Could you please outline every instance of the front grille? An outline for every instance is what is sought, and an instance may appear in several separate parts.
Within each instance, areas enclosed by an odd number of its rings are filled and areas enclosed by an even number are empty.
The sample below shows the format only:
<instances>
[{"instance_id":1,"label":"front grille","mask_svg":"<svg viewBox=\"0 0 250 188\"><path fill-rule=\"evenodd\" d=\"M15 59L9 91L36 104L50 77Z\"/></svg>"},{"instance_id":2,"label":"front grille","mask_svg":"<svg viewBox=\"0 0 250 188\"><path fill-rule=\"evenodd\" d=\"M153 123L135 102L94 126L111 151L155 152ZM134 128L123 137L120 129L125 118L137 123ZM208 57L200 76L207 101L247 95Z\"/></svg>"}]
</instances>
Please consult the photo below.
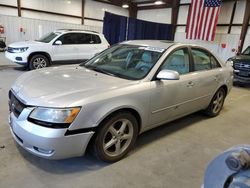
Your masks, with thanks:
<instances>
[{"instance_id":1,"label":"front grille","mask_svg":"<svg viewBox=\"0 0 250 188\"><path fill-rule=\"evenodd\" d=\"M19 99L18 100L10 90L9 97L9 109L11 113L12 111L17 118L18 118L21 113L22 112L25 107L26 109L26 105L22 103Z\"/></svg>"},{"instance_id":2,"label":"front grille","mask_svg":"<svg viewBox=\"0 0 250 188\"><path fill-rule=\"evenodd\" d=\"M234 64L234 68L238 70L249 71L250 71L250 63L236 62Z\"/></svg>"}]
</instances>

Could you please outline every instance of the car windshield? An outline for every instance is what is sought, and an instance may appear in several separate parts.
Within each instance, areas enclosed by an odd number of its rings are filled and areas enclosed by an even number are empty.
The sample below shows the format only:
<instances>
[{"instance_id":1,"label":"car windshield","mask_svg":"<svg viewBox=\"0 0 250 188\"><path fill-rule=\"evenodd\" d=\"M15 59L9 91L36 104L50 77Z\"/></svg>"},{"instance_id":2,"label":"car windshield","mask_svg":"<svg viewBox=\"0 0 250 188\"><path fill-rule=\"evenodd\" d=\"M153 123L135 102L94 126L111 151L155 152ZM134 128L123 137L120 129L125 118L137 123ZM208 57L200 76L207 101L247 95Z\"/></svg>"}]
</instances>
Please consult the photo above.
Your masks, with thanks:
<instances>
[{"instance_id":1,"label":"car windshield","mask_svg":"<svg viewBox=\"0 0 250 188\"><path fill-rule=\"evenodd\" d=\"M130 45L115 45L96 56L90 60L86 63L81 65L89 69L106 74L126 79L133 80L138 80L144 78L149 72L156 63L163 53L164 53L165 49L161 48Z\"/></svg>"},{"instance_id":2,"label":"car windshield","mask_svg":"<svg viewBox=\"0 0 250 188\"><path fill-rule=\"evenodd\" d=\"M250 55L250 46L246 48L246 50L241 54L246 55Z\"/></svg>"},{"instance_id":3,"label":"car windshield","mask_svg":"<svg viewBox=\"0 0 250 188\"><path fill-rule=\"evenodd\" d=\"M41 39L39 39L35 41L41 42L48 43L52 40L61 33L56 32L52 32L50 33L49 33L40 38Z\"/></svg>"}]
</instances>

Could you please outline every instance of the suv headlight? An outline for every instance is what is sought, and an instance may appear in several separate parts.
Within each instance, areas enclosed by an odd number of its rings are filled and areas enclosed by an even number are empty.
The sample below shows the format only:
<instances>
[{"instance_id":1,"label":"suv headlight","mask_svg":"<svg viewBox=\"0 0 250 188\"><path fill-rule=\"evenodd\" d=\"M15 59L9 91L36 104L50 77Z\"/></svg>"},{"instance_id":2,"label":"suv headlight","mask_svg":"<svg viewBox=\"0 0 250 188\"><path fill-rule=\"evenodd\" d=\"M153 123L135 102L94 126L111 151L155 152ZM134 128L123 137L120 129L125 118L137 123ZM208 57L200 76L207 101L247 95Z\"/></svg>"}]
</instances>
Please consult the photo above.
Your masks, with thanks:
<instances>
[{"instance_id":1,"label":"suv headlight","mask_svg":"<svg viewBox=\"0 0 250 188\"><path fill-rule=\"evenodd\" d=\"M67 128L74 120L78 114L81 108L80 107L66 108L52 108L38 107L34 109L29 116L28 120L37 124L48 127L57 128Z\"/></svg>"},{"instance_id":2,"label":"suv headlight","mask_svg":"<svg viewBox=\"0 0 250 188\"><path fill-rule=\"evenodd\" d=\"M24 47L22 48L13 48L12 51L14 53L22 53L28 50L28 47Z\"/></svg>"},{"instance_id":3,"label":"suv headlight","mask_svg":"<svg viewBox=\"0 0 250 188\"><path fill-rule=\"evenodd\" d=\"M233 66L234 61L233 63L232 59L228 59L226 62L226 64L231 65L229 66Z\"/></svg>"}]
</instances>

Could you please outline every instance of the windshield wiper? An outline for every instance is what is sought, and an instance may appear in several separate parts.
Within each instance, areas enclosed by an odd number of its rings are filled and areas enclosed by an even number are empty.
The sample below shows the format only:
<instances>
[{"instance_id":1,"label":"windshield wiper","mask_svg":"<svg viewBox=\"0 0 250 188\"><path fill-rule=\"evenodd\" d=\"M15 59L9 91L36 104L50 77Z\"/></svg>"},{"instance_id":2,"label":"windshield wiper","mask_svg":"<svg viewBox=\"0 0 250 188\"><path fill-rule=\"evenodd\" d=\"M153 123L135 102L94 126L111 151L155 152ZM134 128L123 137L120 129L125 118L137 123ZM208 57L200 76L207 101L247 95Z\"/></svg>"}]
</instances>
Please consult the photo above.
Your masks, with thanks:
<instances>
[{"instance_id":1,"label":"windshield wiper","mask_svg":"<svg viewBox=\"0 0 250 188\"><path fill-rule=\"evenodd\" d=\"M97 72L103 73L108 75L117 77L118 76L114 74L104 70L97 67L85 66L87 68L91 70L93 70Z\"/></svg>"}]
</instances>

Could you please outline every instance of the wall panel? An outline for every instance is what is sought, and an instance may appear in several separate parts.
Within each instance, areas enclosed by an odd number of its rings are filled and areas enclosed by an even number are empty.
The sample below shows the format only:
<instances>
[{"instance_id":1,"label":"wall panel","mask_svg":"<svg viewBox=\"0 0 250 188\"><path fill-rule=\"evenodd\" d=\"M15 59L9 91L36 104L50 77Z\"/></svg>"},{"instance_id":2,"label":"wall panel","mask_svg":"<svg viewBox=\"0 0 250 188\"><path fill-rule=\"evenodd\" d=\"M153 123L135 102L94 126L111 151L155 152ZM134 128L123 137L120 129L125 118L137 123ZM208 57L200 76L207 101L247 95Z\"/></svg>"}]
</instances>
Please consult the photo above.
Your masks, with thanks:
<instances>
[{"instance_id":1,"label":"wall panel","mask_svg":"<svg viewBox=\"0 0 250 188\"><path fill-rule=\"evenodd\" d=\"M21 6L27 8L35 9L53 12L62 13L72 15L81 16L81 0L69 0L71 1L65 0L22 0L21 2Z\"/></svg>"},{"instance_id":2,"label":"wall panel","mask_svg":"<svg viewBox=\"0 0 250 188\"><path fill-rule=\"evenodd\" d=\"M171 8L167 8L165 9L161 9L145 10L139 10L137 14L137 19L141 19L142 20L154 22L161 23L170 24L171 22L171 16L172 10Z\"/></svg>"},{"instance_id":3,"label":"wall panel","mask_svg":"<svg viewBox=\"0 0 250 188\"><path fill-rule=\"evenodd\" d=\"M241 23L239 24L243 23L244 14L246 3L246 1L244 0L240 1L238 1L236 6L235 15L233 21L233 23Z\"/></svg>"},{"instance_id":4,"label":"wall panel","mask_svg":"<svg viewBox=\"0 0 250 188\"><path fill-rule=\"evenodd\" d=\"M125 16L129 16L129 14L128 10L121 7L111 5L107 4L105 4L93 1L85 1L85 8L84 13L85 11L85 17L96 18L94 19L99 19L103 20L104 14L105 10L106 11L116 14Z\"/></svg>"},{"instance_id":5,"label":"wall panel","mask_svg":"<svg viewBox=\"0 0 250 188\"><path fill-rule=\"evenodd\" d=\"M0 19L3 24L5 27L5 34L0 36L5 36L7 39L7 44L18 41L27 40L31 40L38 39L39 35L43 35L49 32L53 31L57 29L64 29L66 28L91 30L93 31L102 32L102 27L88 26L78 24L74 24L59 22L42 20L34 19L9 16L0 15ZM24 28L25 33L21 33L20 31L20 27ZM40 28L41 33L39 33L39 26Z\"/></svg>"},{"instance_id":6,"label":"wall panel","mask_svg":"<svg viewBox=\"0 0 250 188\"><path fill-rule=\"evenodd\" d=\"M0 4L10 5L15 6L17 6L17 0L0 0Z\"/></svg>"},{"instance_id":7,"label":"wall panel","mask_svg":"<svg viewBox=\"0 0 250 188\"><path fill-rule=\"evenodd\" d=\"M5 15L14 16L18 16L18 12L17 9L12 8L0 7L0 14ZM1 19L0 22L1 24Z\"/></svg>"}]
</instances>

